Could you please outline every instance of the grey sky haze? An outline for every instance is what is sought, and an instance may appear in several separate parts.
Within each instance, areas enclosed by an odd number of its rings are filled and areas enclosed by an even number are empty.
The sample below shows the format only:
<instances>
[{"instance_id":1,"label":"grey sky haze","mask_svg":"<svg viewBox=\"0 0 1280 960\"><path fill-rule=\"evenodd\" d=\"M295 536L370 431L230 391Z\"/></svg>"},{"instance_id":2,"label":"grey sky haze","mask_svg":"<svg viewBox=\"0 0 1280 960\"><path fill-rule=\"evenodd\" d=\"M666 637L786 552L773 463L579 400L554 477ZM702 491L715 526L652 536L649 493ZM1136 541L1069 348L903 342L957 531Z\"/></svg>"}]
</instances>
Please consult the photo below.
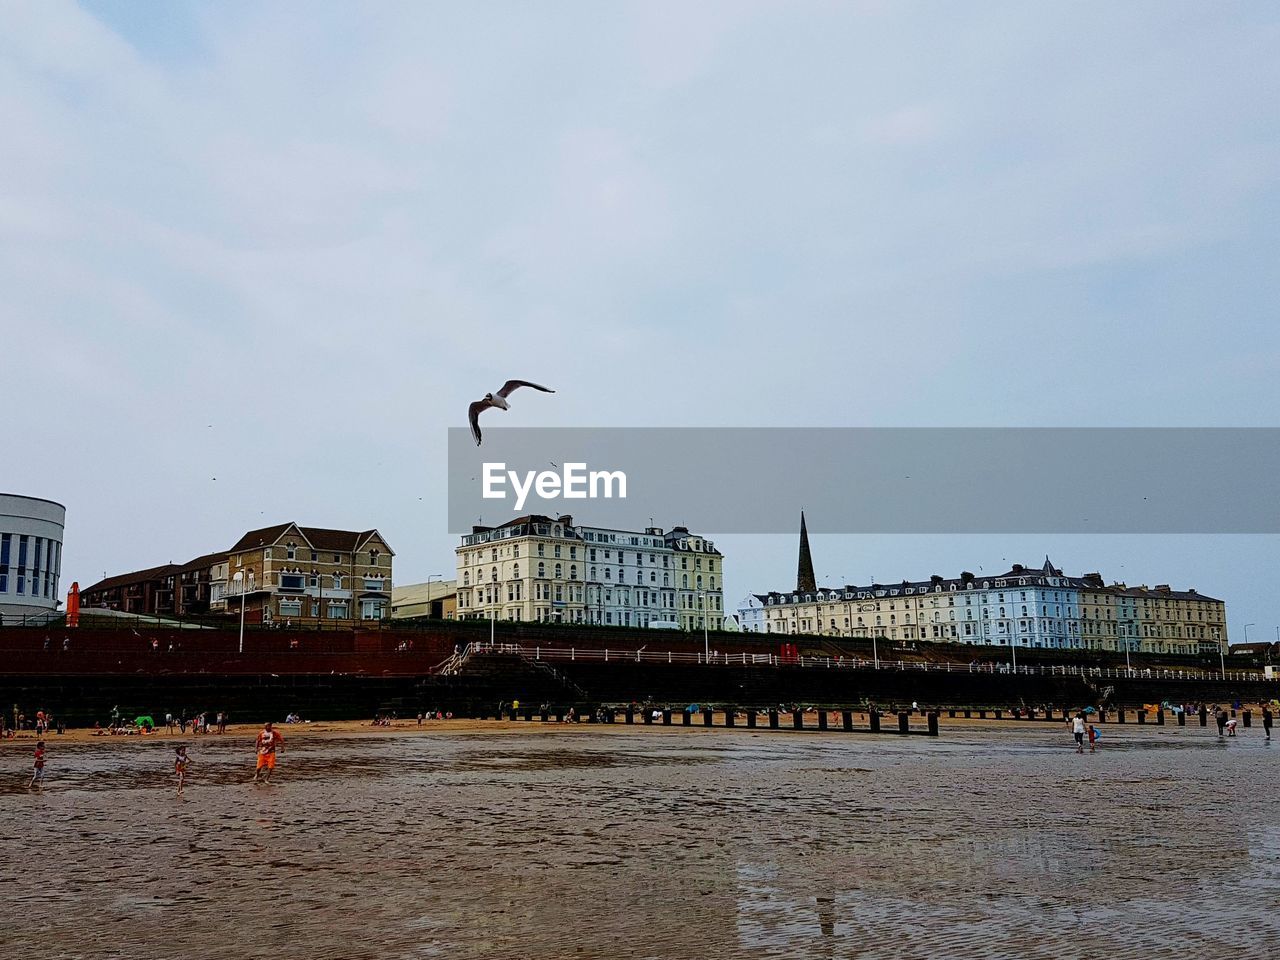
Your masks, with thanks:
<instances>
[{"instance_id":1,"label":"grey sky haze","mask_svg":"<svg viewBox=\"0 0 1280 960\"><path fill-rule=\"evenodd\" d=\"M395 549L400 582L453 570L445 519L445 429L465 425L466 405L510 375L549 384L557 395L501 414L507 426L1275 426L1280 377L1277 225L1280 221L1280 12L1272 5L1176 3L428 4L0 2L0 395L5 396L0 489L57 499L68 506L65 582L196 556L269 522L380 528ZM1270 637L1280 621L1275 537L823 538L821 517L809 518L819 579L910 578L1018 557L1140 582L1190 585L1228 600L1234 640L1246 621ZM727 552L730 594L788 586L794 576L794 537L716 537Z\"/></svg>"}]
</instances>

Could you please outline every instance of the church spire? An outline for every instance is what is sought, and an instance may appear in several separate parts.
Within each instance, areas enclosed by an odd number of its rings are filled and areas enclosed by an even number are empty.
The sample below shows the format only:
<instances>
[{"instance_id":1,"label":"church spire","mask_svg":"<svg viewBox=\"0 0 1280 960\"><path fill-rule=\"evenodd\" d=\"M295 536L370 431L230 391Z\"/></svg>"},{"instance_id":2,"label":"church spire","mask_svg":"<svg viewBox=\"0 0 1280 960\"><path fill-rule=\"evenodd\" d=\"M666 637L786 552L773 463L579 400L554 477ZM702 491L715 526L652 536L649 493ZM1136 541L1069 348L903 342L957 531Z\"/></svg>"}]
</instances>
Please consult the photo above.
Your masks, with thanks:
<instances>
[{"instance_id":1,"label":"church spire","mask_svg":"<svg viewBox=\"0 0 1280 960\"><path fill-rule=\"evenodd\" d=\"M805 517L802 510L801 517L797 576L797 591L803 593L816 591L816 584L814 570L808 539Z\"/></svg>"}]
</instances>

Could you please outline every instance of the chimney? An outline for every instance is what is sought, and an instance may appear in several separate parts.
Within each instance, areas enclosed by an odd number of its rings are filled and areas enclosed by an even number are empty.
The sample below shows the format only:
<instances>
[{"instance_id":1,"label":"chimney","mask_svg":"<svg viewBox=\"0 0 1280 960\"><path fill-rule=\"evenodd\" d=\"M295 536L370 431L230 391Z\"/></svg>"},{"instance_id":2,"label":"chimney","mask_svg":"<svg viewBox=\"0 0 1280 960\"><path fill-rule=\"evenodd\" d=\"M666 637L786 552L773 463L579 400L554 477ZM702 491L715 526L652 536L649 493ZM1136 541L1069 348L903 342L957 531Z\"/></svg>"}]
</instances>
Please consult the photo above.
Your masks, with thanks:
<instances>
[{"instance_id":1,"label":"chimney","mask_svg":"<svg viewBox=\"0 0 1280 960\"><path fill-rule=\"evenodd\" d=\"M932 584L936 585L942 583L944 578L939 575L931 575L930 580Z\"/></svg>"},{"instance_id":2,"label":"chimney","mask_svg":"<svg viewBox=\"0 0 1280 960\"><path fill-rule=\"evenodd\" d=\"M1015 573L1022 573L1025 569L1024 565L1018 563L1014 563L1011 570Z\"/></svg>"},{"instance_id":3,"label":"chimney","mask_svg":"<svg viewBox=\"0 0 1280 960\"><path fill-rule=\"evenodd\" d=\"M976 576L971 572L967 571L963 571L961 575L961 581L966 585L973 582Z\"/></svg>"}]
</instances>

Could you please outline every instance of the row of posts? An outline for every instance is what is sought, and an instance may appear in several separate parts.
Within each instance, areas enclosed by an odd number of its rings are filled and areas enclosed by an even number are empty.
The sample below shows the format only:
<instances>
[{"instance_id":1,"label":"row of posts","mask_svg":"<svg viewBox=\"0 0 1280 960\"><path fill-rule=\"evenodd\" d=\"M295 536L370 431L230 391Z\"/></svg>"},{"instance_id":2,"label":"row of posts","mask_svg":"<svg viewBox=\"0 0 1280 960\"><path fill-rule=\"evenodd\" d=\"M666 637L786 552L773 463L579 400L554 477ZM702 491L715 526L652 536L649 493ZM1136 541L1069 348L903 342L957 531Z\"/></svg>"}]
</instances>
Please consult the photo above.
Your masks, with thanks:
<instances>
[{"instance_id":1,"label":"row of posts","mask_svg":"<svg viewBox=\"0 0 1280 960\"><path fill-rule=\"evenodd\" d=\"M912 730L910 723L911 711L897 712L897 729L885 728L882 723L883 713L874 709L868 712L869 727L856 732L914 734L939 736L939 711L930 711L925 714L926 730ZM564 708L535 710L531 707L520 709L497 710L495 719L503 719L532 721L536 714L542 722L563 722L567 714ZM835 711L817 711L816 727L806 727L806 711L795 710L790 712L791 728L795 730L814 729L821 731L831 730L828 714ZM656 722L652 710L640 710L643 725L672 726L675 714L672 709L662 709L660 713L660 720ZM855 732L853 710L839 711L840 727L844 732ZM774 731L781 728L784 714L775 709L769 709L767 716L768 728ZM746 729L757 729L759 720L757 711L747 711L745 725ZM705 709L700 712L703 727L714 727L714 710ZM738 719L735 711L724 711L725 720L723 728L736 728ZM636 708L629 706L624 710L624 722L629 725L635 724ZM681 711L681 726L694 726L694 712ZM605 710L604 723L616 723L615 711Z\"/></svg>"},{"instance_id":2,"label":"row of posts","mask_svg":"<svg viewBox=\"0 0 1280 960\"><path fill-rule=\"evenodd\" d=\"M991 710L949 709L947 715L951 718L962 716L968 720L975 716L979 719L987 719L989 714L991 719L1003 719L1005 711L998 709ZM1053 708L1046 708L1043 712L1043 720L1048 721L1059 719L1064 721L1070 718L1072 712L1065 710L1056 718ZM1155 725L1163 726L1166 722L1166 714L1162 705L1155 710ZM1137 724L1147 724L1150 712L1145 709L1139 709L1135 712ZM1202 705L1198 713L1199 725L1203 727L1207 726L1209 717L1207 708ZM1123 724L1127 722L1127 713L1125 707L1118 707L1115 711L1116 722ZM1037 719L1037 712L1030 708L1017 715L1016 719L1033 720ZM1252 727L1252 711L1246 708L1242 713L1243 727ZM1099 708L1095 715L1099 723L1109 722L1107 708ZM1176 711L1177 726L1186 726L1187 715L1186 711ZM1237 711L1233 708L1230 712L1231 717L1236 717ZM1009 714L1011 719L1015 718L1013 714Z\"/></svg>"}]
</instances>

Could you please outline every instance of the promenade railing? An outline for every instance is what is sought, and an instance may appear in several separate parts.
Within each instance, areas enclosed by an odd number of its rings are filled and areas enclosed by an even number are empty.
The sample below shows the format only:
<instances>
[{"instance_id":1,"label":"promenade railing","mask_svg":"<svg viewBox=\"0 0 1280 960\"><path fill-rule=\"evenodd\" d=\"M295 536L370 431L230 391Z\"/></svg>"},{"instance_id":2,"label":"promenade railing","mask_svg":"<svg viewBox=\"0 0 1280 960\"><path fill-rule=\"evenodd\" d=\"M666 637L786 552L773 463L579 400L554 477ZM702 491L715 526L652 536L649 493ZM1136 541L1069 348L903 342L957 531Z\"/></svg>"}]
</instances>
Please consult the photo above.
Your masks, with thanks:
<instances>
[{"instance_id":1,"label":"promenade railing","mask_svg":"<svg viewBox=\"0 0 1280 960\"><path fill-rule=\"evenodd\" d=\"M687 664L717 667L773 667L792 666L809 669L864 670L887 670L903 672L961 673L1001 675L1078 677L1082 679L1144 679L1222 681L1258 681L1266 679L1264 672L1243 670L1211 671L1195 669L1160 668L1090 667L1075 665L1018 665L978 662L962 663L806 656L786 657L769 653L718 653L688 652L537 646L530 648L519 644L475 642L447 661L451 669L456 670L475 653L513 654L535 661L553 661L615 663Z\"/></svg>"}]
</instances>

